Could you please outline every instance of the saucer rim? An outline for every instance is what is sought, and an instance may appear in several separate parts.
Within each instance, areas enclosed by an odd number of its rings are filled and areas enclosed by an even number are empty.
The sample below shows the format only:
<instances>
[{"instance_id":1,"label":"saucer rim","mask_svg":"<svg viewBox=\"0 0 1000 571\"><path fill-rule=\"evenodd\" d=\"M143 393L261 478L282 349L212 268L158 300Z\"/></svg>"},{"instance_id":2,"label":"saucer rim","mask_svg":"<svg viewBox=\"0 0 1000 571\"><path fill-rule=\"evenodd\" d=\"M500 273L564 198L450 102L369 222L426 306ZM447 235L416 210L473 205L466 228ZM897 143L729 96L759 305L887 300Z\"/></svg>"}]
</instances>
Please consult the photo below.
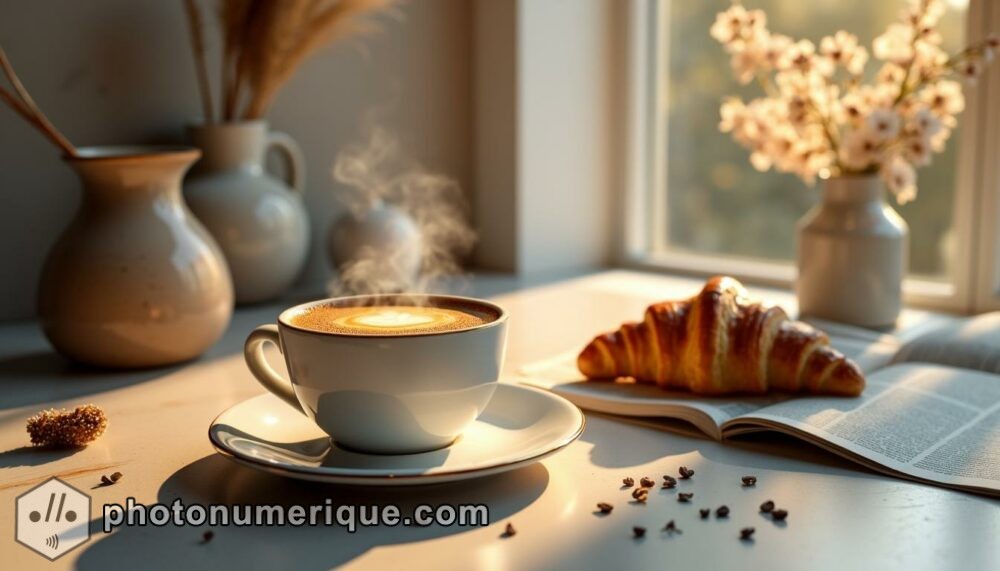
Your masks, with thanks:
<instances>
[{"instance_id":1,"label":"saucer rim","mask_svg":"<svg viewBox=\"0 0 1000 571\"><path fill-rule=\"evenodd\" d=\"M535 463L565 448L577 440L585 430L587 422L586 416L578 406L558 394L535 387L512 383L497 383L514 389L540 393L557 401L564 401L576 412L579 424L572 434L559 440L557 444L535 455L516 458L506 462L491 465L419 474L363 473L341 474L325 472L317 468L297 467L293 465L272 463L237 454L217 440L212 429L219 424L219 419L234 408L252 400L270 394L265 393L243 400L228 407L217 415L210 423L207 431L209 440L216 452L239 464L276 474L306 480L336 483L377 483L403 485L407 484L432 483L455 480L477 474L485 476L515 469L524 465Z\"/></svg>"}]
</instances>

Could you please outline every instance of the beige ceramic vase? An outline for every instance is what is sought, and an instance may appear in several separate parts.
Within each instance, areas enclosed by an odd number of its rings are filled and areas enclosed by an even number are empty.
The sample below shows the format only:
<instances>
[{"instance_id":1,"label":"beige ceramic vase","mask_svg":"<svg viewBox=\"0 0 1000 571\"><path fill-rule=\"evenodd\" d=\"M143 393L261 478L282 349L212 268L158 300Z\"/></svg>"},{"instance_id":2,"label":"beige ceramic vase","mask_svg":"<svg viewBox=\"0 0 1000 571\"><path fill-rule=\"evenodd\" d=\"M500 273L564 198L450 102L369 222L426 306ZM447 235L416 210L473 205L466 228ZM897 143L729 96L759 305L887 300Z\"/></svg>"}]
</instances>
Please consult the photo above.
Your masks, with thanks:
<instances>
[{"instance_id":1,"label":"beige ceramic vase","mask_svg":"<svg viewBox=\"0 0 1000 571\"><path fill-rule=\"evenodd\" d=\"M798 275L796 286L800 314L875 329L892 328L902 308L902 281L906 272L908 241L908 229L905 222L886 201L882 181L876 176L844 177L824 181L821 202L799 221L797 247Z\"/></svg>"},{"instance_id":2,"label":"beige ceramic vase","mask_svg":"<svg viewBox=\"0 0 1000 571\"><path fill-rule=\"evenodd\" d=\"M201 153L189 147L97 147L80 149L81 158L67 159L83 181L84 193L80 210L51 250L44 267L39 290L39 313L45 334L56 349L70 359L95 366L122 368L153 367L189 360L201 354L221 336L230 321L233 304L233 290L229 272L219 247L186 207L181 195L181 177Z\"/></svg>"}]
</instances>

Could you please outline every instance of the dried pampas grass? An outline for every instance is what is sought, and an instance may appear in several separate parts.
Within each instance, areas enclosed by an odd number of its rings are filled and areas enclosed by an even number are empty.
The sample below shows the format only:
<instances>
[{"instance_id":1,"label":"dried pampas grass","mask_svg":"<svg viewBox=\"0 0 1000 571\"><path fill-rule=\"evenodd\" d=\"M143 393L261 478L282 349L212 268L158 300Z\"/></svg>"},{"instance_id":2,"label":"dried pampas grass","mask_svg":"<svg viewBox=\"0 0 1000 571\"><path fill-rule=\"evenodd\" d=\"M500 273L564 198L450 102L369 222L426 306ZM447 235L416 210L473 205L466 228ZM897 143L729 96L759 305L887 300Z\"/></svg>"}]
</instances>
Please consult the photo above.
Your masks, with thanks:
<instances>
[{"instance_id":1,"label":"dried pampas grass","mask_svg":"<svg viewBox=\"0 0 1000 571\"><path fill-rule=\"evenodd\" d=\"M261 118L267 113L281 87L290 79L301 64L323 46L346 37L369 33L377 28L368 16L395 6L399 0L216 0L222 38L221 77L221 116L224 121ZM184 0L190 6L187 10L203 103L207 121L213 121L211 93L204 60L204 43L200 36L201 18L194 0Z\"/></svg>"}]
</instances>

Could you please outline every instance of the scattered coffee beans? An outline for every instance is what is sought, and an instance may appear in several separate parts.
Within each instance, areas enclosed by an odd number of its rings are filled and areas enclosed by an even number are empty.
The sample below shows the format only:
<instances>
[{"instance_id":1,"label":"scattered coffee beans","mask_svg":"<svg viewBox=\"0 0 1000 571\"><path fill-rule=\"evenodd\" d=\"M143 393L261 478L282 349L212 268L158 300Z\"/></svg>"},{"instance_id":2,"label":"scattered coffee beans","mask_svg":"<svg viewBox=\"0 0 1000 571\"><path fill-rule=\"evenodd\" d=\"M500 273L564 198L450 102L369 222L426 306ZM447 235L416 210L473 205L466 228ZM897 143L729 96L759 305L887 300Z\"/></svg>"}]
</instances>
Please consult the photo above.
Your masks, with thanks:
<instances>
[{"instance_id":1,"label":"scattered coffee beans","mask_svg":"<svg viewBox=\"0 0 1000 571\"><path fill-rule=\"evenodd\" d=\"M770 513L775 508L775 504L772 500L768 500L760 505L760 511L764 513Z\"/></svg>"},{"instance_id":2,"label":"scattered coffee beans","mask_svg":"<svg viewBox=\"0 0 1000 571\"><path fill-rule=\"evenodd\" d=\"M648 498L648 489L639 487L641 488L635 488L632 493L632 496L635 501L639 503L645 503Z\"/></svg>"},{"instance_id":3,"label":"scattered coffee beans","mask_svg":"<svg viewBox=\"0 0 1000 571\"><path fill-rule=\"evenodd\" d=\"M723 505L716 509L716 517L723 518L728 517L730 511L728 507Z\"/></svg>"},{"instance_id":4,"label":"scattered coffee beans","mask_svg":"<svg viewBox=\"0 0 1000 571\"><path fill-rule=\"evenodd\" d=\"M613 509L613 507L610 503L601 502L596 505L601 514L610 514Z\"/></svg>"},{"instance_id":5,"label":"scattered coffee beans","mask_svg":"<svg viewBox=\"0 0 1000 571\"><path fill-rule=\"evenodd\" d=\"M646 532L646 527L637 526L632 527L634 538L643 538Z\"/></svg>"},{"instance_id":6,"label":"scattered coffee beans","mask_svg":"<svg viewBox=\"0 0 1000 571\"><path fill-rule=\"evenodd\" d=\"M785 520L788 514L787 510L783 509L774 509L771 513L773 519L779 521Z\"/></svg>"},{"instance_id":7,"label":"scattered coffee beans","mask_svg":"<svg viewBox=\"0 0 1000 571\"><path fill-rule=\"evenodd\" d=\"M684 466L681 466L679 469L680 479L687 479L691 478L694 474L694 470Z\"/></svg>"},{"instance_id":8,"label":"scattered coffee beans","mask_svg":"<svg viewBox=\"0 0 1000 571\"><path fill-rule=\"evenodd\" d=\"M752 475L742 476L742 482L744 486L754 486L757 481L757 477Z\"/></svg>"},{"instance_id":9,"label":"scattered coffee beans","mask_svg":"<svg viewBox=\"0 0 1000 571\"><path fill-rule=\"evenodd\" d=\"M203 533L202 538L202 543L205 544L209 543L214 537L214 533L212 530L208 530Z\"/></svg>"},{"instance_id":10,"label":"scattered coffee beans","mask_svg":"<svg viewBox=\"0 0 1000 571\"><path fill-rule=\"evenodd\" d=\"M740 530L740 540L752 540L752 537L755 531L755 527L745 527Z\"/></svg>"},{"instance_id":11,"label":"scattered coffee beans","mask_svg":"<svg viewBox=\"0 0 1000 571\"><path fill-rule=\"evenodd\" d=\"M677 481L676 478L673 477L669 475L663 475L664 483L665 484L667 484L676 485Z\"/></svg>"},{"instance_id":12,"label":"scattered coffee beans","mask_svg":"<svg viewBox=\"0 0 1000 571\"><path fill-rule=\"evenodd\" d=\"M681 534L683 531L677 528L674 520L669 520L666 524L662 530L669 533L674 533Z\"/></svg>"},{"instance_id":13,"label":"scattered coffee beans","mask_svg":"<svg viewBox=\"0 0 1000 571\"><path fill-rule=\"evenodd\" d=\"M701 519L707 519L709 516L711 512L710 508L703 508L699 510L699 511Z\"/></svg>"},{"instance_id":14,"label":"scattered coffee beans","mask_svg":"<svg viewBox=\"0 0 1000 571\"><path fill-rule=\"evenodd\" d=\"M517 532L513 525L511 523L507 523L503 535L503 537L510 537L515 536Z\"/></svg>"},{"instance_id":15,"label":"scattered coffee beans","mask_svg":"<svg viewBox=\"0 0 1000 571\"><path fill-rule=\"evenodd\" d=\"M651 478L645 476L640 479L640 485L646 488L650 488L655 486L655 481Z\"/></svg>"},{"instance_id":16,"label":"scattered coffee beans","mask_svg":"<svg viewBox=\"0 0 1000 571\"><path fill-rule=\"evenodd\" d=\"M622 481L623 485L628 487L632 487L633 486L635 482L633 478L631 477L624 477Z\"/></svg>"},{"instance_id":17,"label":"scattered coffee beans","mask_svg":"<svg viewBox=\"0 0 1000 571\"><path fill-rule=\"evenodd\" d=\"M677 496L677 501L686 503L690 501L694 494L692 493L688 493L680 492Z\"/></svg>"}]
</instances>

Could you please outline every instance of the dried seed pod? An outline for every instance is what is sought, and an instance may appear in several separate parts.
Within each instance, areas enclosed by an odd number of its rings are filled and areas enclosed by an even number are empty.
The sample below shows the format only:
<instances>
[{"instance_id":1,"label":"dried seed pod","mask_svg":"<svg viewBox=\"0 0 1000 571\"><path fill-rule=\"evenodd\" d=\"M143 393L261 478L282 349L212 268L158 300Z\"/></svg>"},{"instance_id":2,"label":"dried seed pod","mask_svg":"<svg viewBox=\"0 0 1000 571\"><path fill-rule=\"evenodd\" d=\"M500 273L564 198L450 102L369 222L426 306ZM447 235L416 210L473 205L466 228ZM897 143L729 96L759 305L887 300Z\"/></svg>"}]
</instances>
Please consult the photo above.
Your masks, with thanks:
<instances>
[{"instance_id":1,"label":"dried seed pod","mask_svg":"<svg viewBox=\"0 0 1000 571\"><path fill-rule=\"evenodd\" d=\"M640 485L643 487L650 488L655 486L655 481L651 478L645 476L640 479Z\"/></svg>"},{"instance_id":2,"label":"dried seed pod","mask_svg":"<svg viewBox=\"0 0 1000 571\"><path fill-rule=\"evenodd\" d=\"M774 520L781 521L785 520L788 514L787 510L783 509L774 509L771 513L771 515Z\"/></svg>"},{"instance_id":3,"label":"dried seed pod","mask_svg":"<svg viewBox=\"0 0 1000 571\"><path fill-rule=\"evenodd\" d=\"M49 409L42 411L28 419L26 427L32 444L40 446L69 447L83 446L95 440L103 434L109 423L103 409L91 404L76 407L73 411Z\"/></svg>"},{"instance_id":4,"label":"dried seed pod","mask_svg":"<svg viewBox=\"0 0 1000 571\"><path fill-rule=\"evenodd\" d=\"M635 501L641 503L645 503L648 498L648 489L639 487L641 488L635 488L632 493L632 496Z\"/></svg>"},{"instance_id":5,"label":"dried seed pod","mask_svg":"<svg viewBox=\"0 0 1000 571\"><path fill-rule=\"evenodd\" d=\"M610 503L601 502L596 505L601 514L610 514L613 509L613 507Z\"/></svg>"},{"instance_id":6,"label":"dried seed pod","mask_svg":"<svg viewBox=\"0 0 1000 571\"><path fill-rule=\"evenodd\" d=\"M677 500L680 502L688 503L694 494L692 493L679 492L677 495Z\"/></svg>"},{"instance_id":7,"label":"dried seed pod","mask_svg":"<svg viewBox=\"0 0 1000 571\"><path fill-rule=\"evenodd\" d=\"M111 473L110 479L114 482L118 482L123 476L124 475L120 472L115 471L112 475Z\"/></svg>"},{"instance_id":8,"label":"dried seed pod","mask_svg":"<svg viewBox=\"0 0 1000 571\"><path fill-rule=\"evenodd\" d=\"M646 532L646 527L637 526L632 527L634 538L643 538Z\"/></svg>"},{"instance_id":9,"label":"dried seed pod","mask_svg":"<svg viewBox=\"0 0 1000 571\"><path fill-rule=\"evenodd\" d=\"M709 516L711 512L710 508L703 508L699 510L699 511L701 519L707 519Z\"/></svg>"},{"instance_id":10,"label":"dried seed pod","mask_svg":"<svg viewBox=\"0 0 1000 571\"><path fill-rule=\"evenodd\" d=\"M771 500L767 500L760 505L760 511L764 513L770 513L775 507L775 503Z\"/></svg>"},{"instance_id":11,"label":"dried seed pod","mask_svg":"<svg viewBox=\"0 0 1000 571\"><path fill-rule=\"evenodd\" d=\"M622 481L623 485L628 487L632 487L633 486L635 482L633 478L631 477L624 477Z\"/></svg>"},{"instance_id":12,"label":"dried seed pod","mask_svg":"<svg viewBox=\"0 0 1000 571\"><path fill-rule=\"evenodd\" d=\"M716 516L720 518L728 517L730 510L727 505L722 505L716 509Z\"/></svg>"},{"instance_id":13,"label":"dried seed pod","mask_svg":"<svg viewBox=\"0 0 1000 571\"><path fill-rule=\"evenodd\" d=\"M754 486L757 482L757 477L753 475L748 475L741 478L742 484L745 486Z\"/></svg>"},{"instance_id":14,"label":"dried seed pod","mask_svg":"<svg viewBox=\"0 0 1000 571\"><path fill-rule=\"evenodd\" d=\"M111 485L114 483L111 478L110 478L106 475L102 475L101 478L101 484L107 486Z\"/></svg>"},{"instance_id":15,"label":"dried seed pod","mask_svg":"<svg viewBox=\"0 0 1000 571\"><path fill-rule=\"evenodd\" d=\"M751 540L753 535L755 531L755 527L745 527L740 530L740 540Z\"/></svg>"},{"instance_id":16,"label":"dried seed pod","mask_svg":"<svg viewBox=\"0 0 1000 571\"><path fill-rule=\"evenodd\" d=\"M689 468L685 466L681 466L679 469L679 474L681 479L689 479L695 474L694 470Z\"/></svg>"}]
</instances>

